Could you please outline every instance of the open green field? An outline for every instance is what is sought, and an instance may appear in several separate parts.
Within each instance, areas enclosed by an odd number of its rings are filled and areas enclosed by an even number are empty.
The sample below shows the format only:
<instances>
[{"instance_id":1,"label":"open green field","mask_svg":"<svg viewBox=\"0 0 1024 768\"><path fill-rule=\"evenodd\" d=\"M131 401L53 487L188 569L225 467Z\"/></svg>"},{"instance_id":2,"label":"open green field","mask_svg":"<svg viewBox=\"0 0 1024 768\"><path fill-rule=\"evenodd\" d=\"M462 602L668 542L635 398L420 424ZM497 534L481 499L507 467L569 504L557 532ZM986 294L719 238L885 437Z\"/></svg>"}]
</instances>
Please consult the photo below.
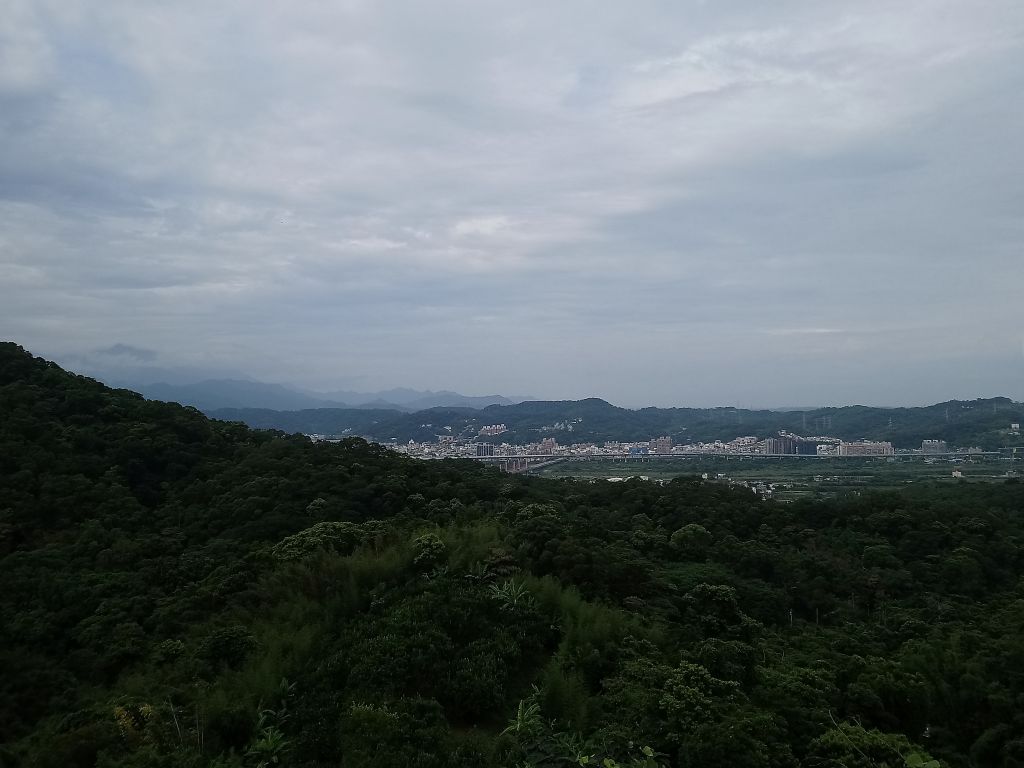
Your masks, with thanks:
<instances>
[{"instance_id":1,"label":"open green field","mask_svg":"<svg viewBox=\"0 0 1024 768\"><path fill-rule=\"evenodd\" d=\"M571 477L583 479L605 479L617 477L644 476L654 480L708 474L708 479L749 484L772 484L774 498L789 499L811 496L834 496L867 489L895 488L922 482L1005 482L1008 471L1024 474L1024 462L990 457L977 457L955 463L945 459L926 460L922 457L868 458L779 458L724 456L618 459L570 459L540 470L536 474L547 477ZM954 469L962 472L962 478L953 477Z\"/></svg>"}]
</instances>

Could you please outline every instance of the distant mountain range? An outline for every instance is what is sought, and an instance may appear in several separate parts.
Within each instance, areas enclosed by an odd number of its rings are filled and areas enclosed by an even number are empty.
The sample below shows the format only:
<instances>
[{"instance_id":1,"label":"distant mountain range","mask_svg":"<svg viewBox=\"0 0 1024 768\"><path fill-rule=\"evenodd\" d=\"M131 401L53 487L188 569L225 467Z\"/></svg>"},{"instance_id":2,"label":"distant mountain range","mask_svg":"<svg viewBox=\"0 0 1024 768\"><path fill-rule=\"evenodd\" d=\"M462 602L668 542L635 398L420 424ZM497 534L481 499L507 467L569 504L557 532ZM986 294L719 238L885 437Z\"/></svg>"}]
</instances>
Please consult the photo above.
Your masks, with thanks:
<instances>
[{"instance_id":1,"label":"distant mountain range","mask_svg":"<svg viewBox=\"0 0 1024 768\"><path fill-rule=\"evenodd\" d=\"M422 391L403 387L369 393L345 390L316 392L228 375L195 380L198 371L183 371L146 365L121 366L105 375L82 359L77 367L107 384L137 391L149 398L194 406L217 419L244 422L255 428L333 435L356 435L380 441L430 441L439 435L476 436L482 426L505 423L507 430L499 436L483 438L493 442L526 443L553 436L561 443L649 440L666 434L677 443L705 442L745 435L769 437L783 430L807 436L830 436L850 440L865 438L890 441L898 448L919 447L923 439L944 439L951 445L996 448L1012 445L1024 446L1024 438L1011 434L1010 424L1024 422L1024 405L1005 398L947 402L924 407L896 408L854 406L799 409L753 410L730 408L621 408L596 398L574 401L544 401L495 395L471 397L450 391Z\"/></svg>"},{"instance_id":2,"label":"distant mountain range","mask_svg":"<svg viewBox=\"0 0 1024 768\"><path fill-rule=\"evenodd\" d=\"M265 409L217 409L206 411L213 418L243 422L256 428L331 435L356 435L382 441L430 441L440 435L475 436L484 425L505 424L508 430L498 436L482 438L492 442L527 443L554 436L561 444L614 441L642 441L665 435L680 443L726 440L742 435L769 437L782 430L807 436L831 436L848 440L867 439L891 441L897 448L918 448L924 439L943 439L956 446L978 446L989 449L1024 444L1024 439L1010 431L1010 424L1024 422L1024 405L1005 398L948 402L917 408L884 408L853 406L796 411L744 410L732 408L647 408L632 410L611 405L603 400L593 398L579 401L531 401L508 405L490 405L481 409L440 407L411 412L380 408L322 408L288 411Z\"/></svg>"},{"instance_id":3,"label":"distant mountain range","mask_svg":"<svg viewBox=\"0 0 1024 768\"><path fill-rule=\"evenodd\" d=\"M147 398L190 405L205 411L226 408L268 408L284 410L295 410L313 408L349 407L345 403L311 396L280 385L243 380L224 379L202 381L189 384L170 384L163 382L138 385L129 388L137 390Z\"/></svg>"},{"instance_id":4,"label":"distant mountain range","mask_svg":"<svg viewBox=\"0 0 1024 768\"><path fill-rule=\"evenodd\" d=\"M134 390L151 399L191 405L205 412L227 408L264 409L287 411L322 408L359 409L371 408L399 411L415 411L437 407L451 407L477 409L493 405L509 405L521 401L499 395L469 396L450 391L422 391L404 388L375 392L342 391L323 393L300 390L277 384L271 384L245 379L209 379L191 383L144 382L136 375L134 381L110 379L106 383Z\"/></svg>"},{"instance_id":5,"label":"distant mountain range","mask_svg":"<svg viewBox=\"0 0 1024 768\"><path fill-rule=\"evenodd\" d=\"M509 405L531 399L527 397L511 398L500 395L476 396L468 396L452 391L422 391L406 388L398 388L376 392L366 393L350 391L337 391L322 393L322 397L360 407L395 408L411 411L415 411L438 407L461 407L478 409L493 405Z\"/></svg>"}]
</instances>

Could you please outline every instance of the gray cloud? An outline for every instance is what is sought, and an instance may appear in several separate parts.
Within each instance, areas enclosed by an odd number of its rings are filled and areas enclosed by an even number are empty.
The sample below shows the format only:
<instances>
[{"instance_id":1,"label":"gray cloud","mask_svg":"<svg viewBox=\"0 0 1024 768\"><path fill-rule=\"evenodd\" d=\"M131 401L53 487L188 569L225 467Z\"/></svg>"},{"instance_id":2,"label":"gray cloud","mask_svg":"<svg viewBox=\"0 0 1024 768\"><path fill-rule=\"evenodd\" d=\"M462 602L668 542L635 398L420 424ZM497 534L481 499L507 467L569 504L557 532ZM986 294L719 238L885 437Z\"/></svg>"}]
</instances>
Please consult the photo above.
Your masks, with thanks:
<instances>
[{"instance_id":1,"label":"gray cloud","mask_svg":"<svg viewBox=\"0 0 1024 768\"><path fill-rule=\"evenodd\" d=\"M407 385L478 392L528 391L551 396L601 395L626 404L901 403L996 394L1024 397L1020 286L1024 237L1024 105L1024 8L1014 0L829 3L637 4L597 8L585 3L529 4L226 3L211 12L208 4L16 2L0 21L0 326L7 337L62 360L112 344L158 351L163 365L229 369L318 388L356 377L368 387Z\"/></svg>"},{"instance_id":2,"label":"gray cloud","mask_svg":"<svg viewBox=\"0 0 1024 768\"><path fill-rule=\"evenodd\" d=\"M117 343L105 348L95 350L95 354L99 355L115 357L124 357L129 358L135 361L146 362L154 361L157 357L157 353L153 350L146 349L120 343Z\"/></svg>"}]
</instances>

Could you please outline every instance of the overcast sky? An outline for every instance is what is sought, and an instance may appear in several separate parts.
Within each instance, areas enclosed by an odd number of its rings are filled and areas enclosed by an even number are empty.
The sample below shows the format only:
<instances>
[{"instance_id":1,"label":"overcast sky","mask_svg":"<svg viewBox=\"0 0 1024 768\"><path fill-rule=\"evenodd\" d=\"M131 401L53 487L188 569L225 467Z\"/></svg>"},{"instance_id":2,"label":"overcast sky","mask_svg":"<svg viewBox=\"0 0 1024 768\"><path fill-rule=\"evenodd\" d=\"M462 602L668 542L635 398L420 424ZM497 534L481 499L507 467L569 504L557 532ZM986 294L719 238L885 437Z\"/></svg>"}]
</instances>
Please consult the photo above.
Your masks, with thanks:
<instances>
[{"instance_id":1,"label":"overcast sky","mask_svg":"<svg viewBox=\"0 0 1024 768\"><path fill-rule=\"evenodd\" d=\"M188 2L7 0L0 18L0 336L72 365L135 364L227 371L318 389L412 387L559 398L600 396L620 404L777 406L857 403L893 405L998 395L1024 399L1024 4L1020 0L637 2Z\"/></svg>"}]
</instances>

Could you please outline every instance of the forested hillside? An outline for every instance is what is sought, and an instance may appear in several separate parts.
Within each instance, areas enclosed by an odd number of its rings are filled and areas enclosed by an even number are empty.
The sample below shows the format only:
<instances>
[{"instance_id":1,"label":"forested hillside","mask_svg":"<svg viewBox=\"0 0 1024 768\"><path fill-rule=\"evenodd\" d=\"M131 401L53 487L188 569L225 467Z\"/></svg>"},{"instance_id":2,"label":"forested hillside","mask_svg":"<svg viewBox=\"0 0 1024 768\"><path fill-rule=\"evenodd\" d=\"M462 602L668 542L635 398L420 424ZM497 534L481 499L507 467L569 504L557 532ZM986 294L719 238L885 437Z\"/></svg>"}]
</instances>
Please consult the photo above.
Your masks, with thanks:
<instances>
[{"instance_id":1,"label":"forested hillside","mask_svg":"<svg viewBox=\"0 0 1024 768\"><path fill-rule=\"evenodd\" d=\"M968 485L788 504L761 501L749 493L682 477L667 484L554 481L507 476L471 462L416 462L355 439L332 445L210 420L195 410L151 401L67 373L9 343L0 346L0 765L123 768L317 766L420 768L596 765L783 768L1024 765L1024 585L1022 571L1024 485Z\"/></svg>"},{"instance_id":2,"label":"forested hillside","mask_svg":"<svg viewBox=\"0 0 1024 768\"><path fill-rule=\"evenodd\" d=\"M510 430L489 440L522 444L553 436L562 443L647 440L666 434L679 443L728 440L740 435L772 436L783 430L809 436L827 435L848 440L870 439L891 441L897 448L919 448L924 439L945 439L952 445L997 449L1022 443L1019 435L1010 435L1010 424L1024 422L1024 405L1005 398L950 402L915 408L880 408L856 406L798 411L749 410L729 408L646 408L635 410L617 407L597 398L577 401L533 401L476 410L465 408L436 408L410 413L382 409L370 410L323 408L289 411L244 408L207 411L214 418L243 422L255 428L336 435L353 434L380 440L431 441L439 434L474 436L481 426L502 423Z\"/></svg>"}]
</instances>

